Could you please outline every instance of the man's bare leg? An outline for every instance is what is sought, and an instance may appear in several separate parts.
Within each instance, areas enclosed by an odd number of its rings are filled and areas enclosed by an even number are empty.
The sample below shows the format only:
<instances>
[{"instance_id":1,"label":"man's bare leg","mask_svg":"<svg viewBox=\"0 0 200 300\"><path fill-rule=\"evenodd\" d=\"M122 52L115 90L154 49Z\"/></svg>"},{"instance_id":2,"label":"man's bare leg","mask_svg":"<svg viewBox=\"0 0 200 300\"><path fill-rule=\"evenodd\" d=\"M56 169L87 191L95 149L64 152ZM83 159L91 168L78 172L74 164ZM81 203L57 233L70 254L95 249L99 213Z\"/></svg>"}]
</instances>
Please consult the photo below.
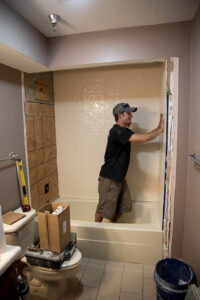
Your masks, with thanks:
<instances>
[{"instance_id":1,"label":"man's bare leg","mask_svg":"<svg viewBox=\"0 0 200 300\"><path fill-rule=\"evenodd\" d=\"M112 221L113 223L117 222L119 218L123 215L123 213L120 213L116 214Z\"/></svg>"},{"instance_id":2,"label":"man's bare leg","mask_svg":"<svg viewBox=\"0 0 200 300\"><path fill-rule=\"evenodd\" d=\"M102 222L103 218L104 217L101 217L96 211L95 216L95 222Z\"/></svg>"}]
</instances>

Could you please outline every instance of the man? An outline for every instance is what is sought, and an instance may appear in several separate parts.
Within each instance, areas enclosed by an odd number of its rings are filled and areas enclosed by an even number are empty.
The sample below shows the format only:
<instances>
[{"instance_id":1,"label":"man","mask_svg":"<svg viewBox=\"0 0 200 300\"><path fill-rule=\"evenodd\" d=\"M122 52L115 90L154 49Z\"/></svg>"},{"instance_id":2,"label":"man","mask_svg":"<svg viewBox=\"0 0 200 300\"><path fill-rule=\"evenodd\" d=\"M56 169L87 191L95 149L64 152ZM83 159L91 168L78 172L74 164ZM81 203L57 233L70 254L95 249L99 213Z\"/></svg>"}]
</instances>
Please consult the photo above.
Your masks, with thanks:
<instances>
[{"instance_id":1,"label":"man","mask_svg":"<svg viewBox=\"0 0 200 300\"><path fill-rule=\"evenodd\" d=\"M116 222L123 213L131 211L132 207L131 203L130 194L125 178L128 169L130 158L130 142L137 142L141 143L149 141L157 137L161 133L163 132L164 123L162 113L160 116L160 121L157 128L150 132L142 134L136 134L127 127L131 125L132 113L138 109L135 107L130 107L128 103L118 103L113 109L113 113L116 123L110 130L105 154L105 162L100 171L98 191L99 193L99 201L95 216L95 222L102 222L103 218L109 222Z\"/></svg>"}]
</instances>

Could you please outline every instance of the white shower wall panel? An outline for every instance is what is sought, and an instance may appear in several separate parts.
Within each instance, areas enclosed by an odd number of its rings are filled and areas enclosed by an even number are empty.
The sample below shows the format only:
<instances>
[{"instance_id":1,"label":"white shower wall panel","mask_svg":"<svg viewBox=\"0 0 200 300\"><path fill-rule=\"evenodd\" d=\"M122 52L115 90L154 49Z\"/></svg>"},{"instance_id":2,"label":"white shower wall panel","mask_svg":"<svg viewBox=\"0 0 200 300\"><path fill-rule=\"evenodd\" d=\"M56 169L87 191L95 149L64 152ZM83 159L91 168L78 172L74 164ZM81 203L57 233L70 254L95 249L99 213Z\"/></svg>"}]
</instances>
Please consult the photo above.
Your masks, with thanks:
<instances>
[{"instance_id":1,"label":"white shower wall panel","mask_svg":"<svg viewBox=\"0 0 200 300\"><path fill-rule=\"evenodd\" d=\"M98 200L98 189L97 187L100 168L103 163L106 144L109 130L114 124L114 119L112 113L113 106L120 102L127 102L132 106L137 106L138 110L134 115L133 120L136 132L145 132L153 129L158 125L160 113L164 113L165 109L165 67L163 63L151 63L147 64L137 64L122 66L113 66L100 68L73 70L54 72L54 79L55 103L58 171L59 189L61 197L84 199ZM163 195L159 192L163 190L164 172L164 136L160 136L153 141L142 144L133 143L131 151L131 159L127 177L132 199L134 201L163 201Z\"/></svg>"}]
</instances>

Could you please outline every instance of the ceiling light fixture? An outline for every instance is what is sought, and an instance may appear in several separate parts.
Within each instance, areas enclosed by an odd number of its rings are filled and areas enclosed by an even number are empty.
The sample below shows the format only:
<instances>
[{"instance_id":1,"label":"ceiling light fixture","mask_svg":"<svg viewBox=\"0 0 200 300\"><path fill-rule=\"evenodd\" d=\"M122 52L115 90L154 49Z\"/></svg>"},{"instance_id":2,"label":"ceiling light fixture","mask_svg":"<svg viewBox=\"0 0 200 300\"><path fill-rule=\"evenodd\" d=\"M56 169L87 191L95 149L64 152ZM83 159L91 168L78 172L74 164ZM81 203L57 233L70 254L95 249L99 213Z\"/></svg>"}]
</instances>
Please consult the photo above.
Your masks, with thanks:
<instances>
[{"instance_id":1,"label":"ceiling light fixture","mask_svg":"<svg viewBox=\"0 0 200 300\"><path fill-rule=\"evenodd\" d=\"M56 31L57 22L59 18L59 15L55 14L50 14L48 17L50 20L52 27L53 31Z\"/></svg>"}]
</instances>

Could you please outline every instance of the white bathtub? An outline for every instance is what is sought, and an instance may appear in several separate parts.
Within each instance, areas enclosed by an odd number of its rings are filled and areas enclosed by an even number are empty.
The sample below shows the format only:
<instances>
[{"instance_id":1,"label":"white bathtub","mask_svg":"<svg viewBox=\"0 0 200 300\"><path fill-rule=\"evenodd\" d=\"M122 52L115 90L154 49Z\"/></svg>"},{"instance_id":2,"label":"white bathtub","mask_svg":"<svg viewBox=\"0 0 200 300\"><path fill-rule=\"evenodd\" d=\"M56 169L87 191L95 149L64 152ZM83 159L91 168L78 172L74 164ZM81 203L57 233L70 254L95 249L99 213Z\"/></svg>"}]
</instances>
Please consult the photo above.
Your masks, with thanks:
<instances>
[{"instance_id":1,"label":"white bathtub","mask_svg":"<svg viewBox=\"0 0 200 300\"><path fill-rule=\"evenodd\" d=\"M60 198L55 201L58 202L70 203L71 229L72 231L77 233L78 241L78 246L84 257L105 259L117 261L131 262L149 264L153 264L162 258L162 240L161 217L161 206L156 202L133 202L133 212L124 215L119 221L121 223L95 223L94 218L97 202L94 201L80 200L75 199L71 200L64 198Z\"/></svg>"}]
</instances>

